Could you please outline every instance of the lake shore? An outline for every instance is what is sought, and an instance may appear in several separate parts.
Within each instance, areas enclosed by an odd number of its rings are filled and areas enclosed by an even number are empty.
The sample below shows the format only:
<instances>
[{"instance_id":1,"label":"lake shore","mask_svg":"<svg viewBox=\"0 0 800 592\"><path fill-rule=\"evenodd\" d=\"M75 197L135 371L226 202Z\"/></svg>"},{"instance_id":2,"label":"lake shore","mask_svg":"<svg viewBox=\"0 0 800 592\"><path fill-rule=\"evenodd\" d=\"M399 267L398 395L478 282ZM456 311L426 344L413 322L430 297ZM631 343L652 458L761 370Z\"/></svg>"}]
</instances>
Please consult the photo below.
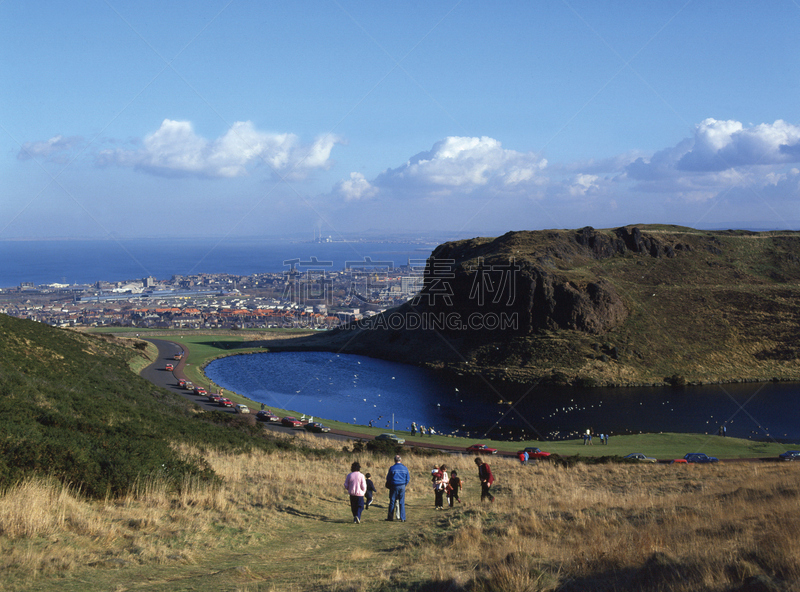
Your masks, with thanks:
<instances>
[{"instance_id":1,"label":"lake shore","mask_svg":"<svg viewBox=\"0 0 800 592\"><path fill-rule=\"evenodd\" d=\"M789 446L774 439L762 442L757 439L735 438L720 438L715 434L668 433L613 435L608 446L583 446L581 439L550 440L546 442L533 438L523 440L509 441L488 437L483 439L502 452L512 454L525 445L541 446L552 452L567 456L579 455L584 456L623 456L631 452L640 452L666 460L682 457L685 453L700 450L721 458L758 458L775 457ZM191 379L198 383L210 385L201 370L209 360L246 351L262 353L263 349L243 350L238 347L247 341L243 335L219 334L200 334L185 332L181 335L167 334L160 335L183 343L190 352L186 359ZM325 423L331 428L372 437L387 430L383 428L324 419ZM463 438L441 435L426 437L421 441L442 446L465 447L475 442L476 438ZM257 409L259 402L225 390L237 402L245 403ZM411 440L411 434L407 430L397 429L396 433ZM275 411L302 413L304 409L290 408Z\"/></svg>"}]
</instances>

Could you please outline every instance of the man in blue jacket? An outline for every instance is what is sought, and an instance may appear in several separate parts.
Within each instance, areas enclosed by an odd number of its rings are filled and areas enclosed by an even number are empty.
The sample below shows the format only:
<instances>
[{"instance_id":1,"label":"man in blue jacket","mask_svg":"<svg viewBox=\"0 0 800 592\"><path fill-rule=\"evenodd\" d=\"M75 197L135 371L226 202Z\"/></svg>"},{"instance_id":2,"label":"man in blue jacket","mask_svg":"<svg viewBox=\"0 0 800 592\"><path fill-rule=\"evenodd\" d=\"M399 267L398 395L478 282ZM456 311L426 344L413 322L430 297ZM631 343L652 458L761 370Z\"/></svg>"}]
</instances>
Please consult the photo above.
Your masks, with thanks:
<instances>
[{"instance_id":1,"label":"man in blue jacket","mask_svg":"<svg viewBox=\"0 0 800 592\"><path fill-rule=\"evenodd\" d=\"M406 466L402 464L400 455L395 455L395 463L389 470L386 477L386 486L389 491L389 507L387 521L393 521L396 504L399 504L399 510L400 520L405 522L406 518L404 500L406 487L410 481L410 474Z\"/></svg>"}]
</instances>

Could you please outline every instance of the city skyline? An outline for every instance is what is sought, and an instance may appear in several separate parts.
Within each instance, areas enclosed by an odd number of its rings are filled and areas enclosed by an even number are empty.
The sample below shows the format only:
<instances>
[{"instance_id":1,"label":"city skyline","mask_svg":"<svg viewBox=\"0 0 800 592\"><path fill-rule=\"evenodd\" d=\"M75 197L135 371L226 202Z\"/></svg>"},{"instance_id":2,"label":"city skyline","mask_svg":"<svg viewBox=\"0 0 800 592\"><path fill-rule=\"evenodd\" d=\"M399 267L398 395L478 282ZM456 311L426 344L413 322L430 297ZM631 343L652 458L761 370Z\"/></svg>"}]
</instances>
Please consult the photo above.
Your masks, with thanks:
<instances>
[{"instance_id":1,"label":"city skyline","mask_svg":"<svg viewBox=\"0 0 800 592\"><path fill-rule=\"evenodd\" d=\"M795 229L800 225L800 116L796 105L799 3L791 1L756 6L749 3L666 2L657 4L568 2L518 3L496 6L464 1L432 6L422 4L380 5L356 1L316 2L287 6L235 1L189 3L91 3L84 6L0 3L4 60L0 70L6 83L0 93L0 137L4 138L0 239L64 237L267 236L318 232L335 237L368 232L427 232L488 235L514 230L661 223L710 228L731 227Z\"/></svg>"}]
</instances>

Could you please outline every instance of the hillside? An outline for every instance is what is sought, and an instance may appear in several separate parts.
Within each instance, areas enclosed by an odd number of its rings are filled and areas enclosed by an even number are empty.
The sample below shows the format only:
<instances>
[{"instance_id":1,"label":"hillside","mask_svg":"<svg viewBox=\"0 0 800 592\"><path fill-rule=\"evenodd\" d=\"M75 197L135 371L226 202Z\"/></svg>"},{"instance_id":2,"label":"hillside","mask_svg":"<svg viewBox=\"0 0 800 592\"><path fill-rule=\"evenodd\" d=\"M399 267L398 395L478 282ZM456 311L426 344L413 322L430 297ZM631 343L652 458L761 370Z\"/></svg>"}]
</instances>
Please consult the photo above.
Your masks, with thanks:
<instances>
[{"instance_id":1,"label":"hillside","mask_svg":"<svg viewBox=\"0 0 800 592\"><path fill-rule=\"evenodd\" d=\"M703 231L673 226L632 226L606 230L585 229L510 232L502 236L445 243L434 251L427 265L424 287L417 301L348 328L295 341L287 347L321 348L373 356L510 381L542 380L547 383L584 386L607 385L650 385L800 379L800 338L796 330L800 309L800 235L791 232Z\"/></svg>"},{"instance_id":2,"label":"hillside","mask_svg":"<svg viewBox=\"0 0 800 592\"><path fill-rule=\"evenodd\" d=\"M278 441L255 435L230 414L198 412L193 406L131 374L126 362L139 352L112 337L88 336L0 315L0 573L0 590L78 591L123 590L293 590L403 592L430 590L460 592L519 590L566 592L580 590L705 591L795 590L800 582L800 555L796 548L798 486L794 463L726 463L697 467L616 462L628 450L669 450L722 449L774 454L778 448L727 438L670 434L615 437L596 464L573 464L586 450L578 440L555 443L565 460L521 465L514 458L492 457L494 503L482 503L472 456L405 448L401 454L413 477L406 492L407 522L387 523L387 492L381 485L395 449L372 450L355 442L331 443L302 432ZM343 480L353 459L371 472L378 488L374 505L354 524ZM445 461L460 474L463 484L458 503L442 512L433 510L430 468ZM611 548L597 543L605 539L617 542Z\"/></svg>"},{"instance_id":3,"label":"hillside","mask_svg":"<svg viewBox=\"0 0 800 592\"><path fill-rule=\"evenodd\" d=\"M235 420L222 413L200 413L188 402L132 374L127 364L128 358L141 353L111 336L89 336L0 314L0 434L0 489L32 475L52 475L92 497L123 494L140 479L151 477L167 478L177 488L186 476L214 483L217 477L201 456L180 454L175 449L176 444L197 444L234 450L267 449L276 445L264 439L261 431L244 424L237 425L238 429L228 429Z\"/></svg>"}]
</instances>

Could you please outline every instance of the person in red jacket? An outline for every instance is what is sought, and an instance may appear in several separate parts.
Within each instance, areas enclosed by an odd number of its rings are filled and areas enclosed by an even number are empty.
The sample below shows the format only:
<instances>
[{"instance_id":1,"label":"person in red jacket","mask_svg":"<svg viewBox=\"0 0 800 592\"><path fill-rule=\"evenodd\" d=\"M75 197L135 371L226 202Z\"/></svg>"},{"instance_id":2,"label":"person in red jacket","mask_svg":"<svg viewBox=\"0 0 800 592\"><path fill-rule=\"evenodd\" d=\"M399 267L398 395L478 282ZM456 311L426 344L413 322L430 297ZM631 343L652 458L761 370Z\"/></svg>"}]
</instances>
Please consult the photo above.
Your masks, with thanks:
<instances>
[{"instance_id":1,"label":"person in red jacket","mask_svg":"<svg viewBox=\"0 0 800 592\"><path fill-rule=\"evenodd\" d=\"M481 485L481 501L483 501L487 498L492 502L494 501L494 497L489 490L494 480L494 478L489 465L483 461L480 457L475 457L475 463L478 468L478 474Z\"/></svg>"}]
</instances>

